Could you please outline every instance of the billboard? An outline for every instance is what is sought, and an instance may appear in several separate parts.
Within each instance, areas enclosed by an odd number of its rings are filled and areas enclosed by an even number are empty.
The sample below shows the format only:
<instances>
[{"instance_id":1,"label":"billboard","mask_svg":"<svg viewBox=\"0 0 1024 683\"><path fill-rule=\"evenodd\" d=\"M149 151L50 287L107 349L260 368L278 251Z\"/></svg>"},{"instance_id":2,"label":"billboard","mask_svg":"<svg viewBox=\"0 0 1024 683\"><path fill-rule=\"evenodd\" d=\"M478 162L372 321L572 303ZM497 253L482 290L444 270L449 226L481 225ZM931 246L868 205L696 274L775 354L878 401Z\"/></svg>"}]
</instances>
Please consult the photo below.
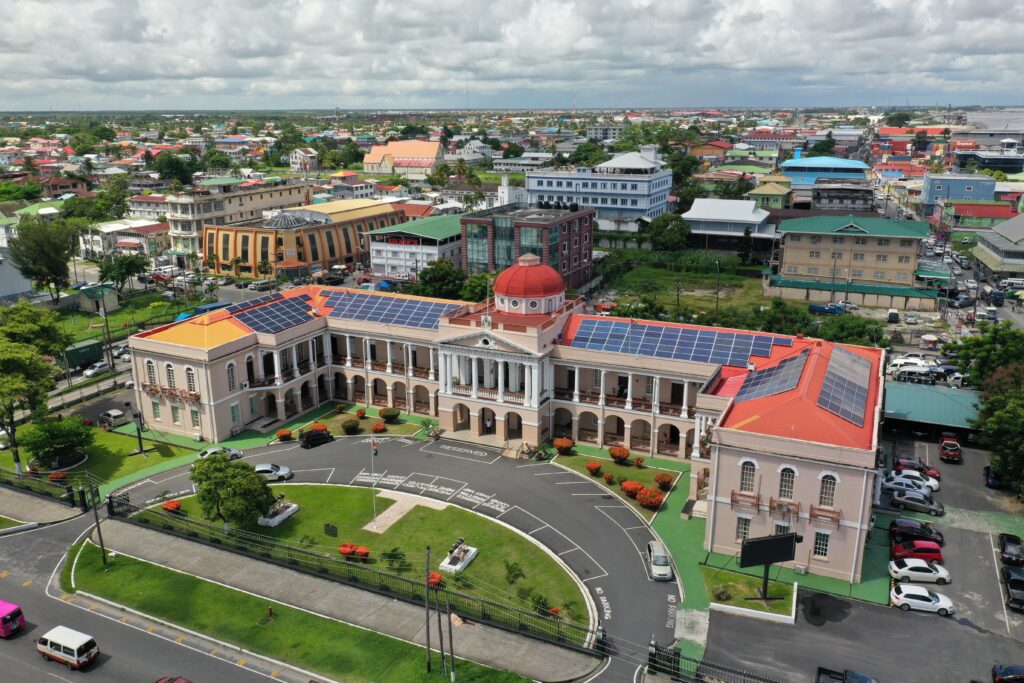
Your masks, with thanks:
<instances>
[{"instance_id":1,"label":"billboard","mask_svg":"<svg viewBox=\"0 0 1024 683\"><path fill-rule=\"evenodd\" d=\"M739 562L740 568L791 561L795 558L796 544L803 539L794 533L784 534L745 539L742 543Z\"/></svg>"}]
</instances>

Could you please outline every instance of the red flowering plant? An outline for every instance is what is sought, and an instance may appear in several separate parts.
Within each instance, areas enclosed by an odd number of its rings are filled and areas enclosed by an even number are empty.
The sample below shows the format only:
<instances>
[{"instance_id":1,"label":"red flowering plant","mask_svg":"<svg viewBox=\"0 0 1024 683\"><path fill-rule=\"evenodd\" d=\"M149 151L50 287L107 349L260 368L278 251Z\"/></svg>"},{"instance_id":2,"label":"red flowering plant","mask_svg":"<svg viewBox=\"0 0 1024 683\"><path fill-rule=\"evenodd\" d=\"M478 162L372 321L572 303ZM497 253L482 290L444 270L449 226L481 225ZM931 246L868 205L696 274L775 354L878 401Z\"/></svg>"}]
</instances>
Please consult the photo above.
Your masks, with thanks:
<instances>
[{"instance_id":1,"label":"red flowering plant","mask_svg":"<svg viewBox=\"0 0 1024 683\"><path fill-rule=\"evenodd\" d=\"M314 432L324 432L328 431L328 427L325 423L321 422L315 422L310 425L310 430Z\"/></svg>"},{"instance_id":2,"label":"red flowering plant","mask_svg":"<svg viewBox=\"0 0 1024 683\"><path fill-rule=\"evenodd\" d=\"M605 473L603 477L605 482L609 485L613 485L615 482L615 476L611 473Z\"/></svg>"},{"instance_id":3,"label":"red flowering plant","mask_svg":"<svg viewBox=\"0 0 1024 683\"><path fill-rule=\"evenodd\" d=\"M364 563L367 562L370 554L370 549L365 546L358 546L354 552L355 557Z\"/></svg>"},{"instance_id":4,"label":"red flowering plant","mask_svg":"<svg viewBox=\"0 0 1024 683\"><path fill-rule=\"evenodd\" d=\"M659 473L655 475L654 480L661 490L666 491L671 489L673 480L673 476L667 473Z\"/></svg>"},{"instance_id":5,"label":"red flowering plant","mask_svg":"<svg viewBox=\"0 0 1024 683\"><path fill-rule=\"evenodd\" d=\"M628 449L622 446L613 446L608 449L609 456L618 464L622 465L627 464L628 459L630 454Z\"/></svg>"},{"instance_id":6,"label":"red flowering plant","mask_svg":"<svg viewBox=\"0 0 1024 683\"><path fill-rule=\"evenodd\" d=\"M436 588L442 586L443 582L443 578L440 573L431 571L428 575L428 586Z\"/></svg>"},{"instance_id":7,"label":"red flowering plant","mask_svg":"<svg viewBox=\"0 0 1024 683\"><path fill-rule=\"evenodd\" d=\"M382 433L386 432L386 427L385 423L381 422L376 422L371 428L372 433Z\"/></svg>"},{"instance_id":8,"label":"red flowering plant","mask_svg":"<svg viewBox=\"0 0 1024 683\"><path fill-rule=\"evenodd\" d=\"M68 473L62 471L60 472L53 472L48 475L47 479L51 482L59 483L68 478Z\"/></svg>"},{"instance_id":9,"label":"red flowering plant","mask_svg":"<svg viewBox=\"0 0 1024 683\"><path fill-rule=\"evenodd\" d=\"M626 480L620 483L621 490L630 498L636 498L638 494L644 487L642 483L637 481Z\"/></svg>"},{"instance_id":10,"label":"red flowering plant","mask_svg":"<svg viewBox=\"0 0 1024 683\"><path fill-rule=\"evenodd\" d=\"M164 511L171 512L179 512L181 508L181 504L179 500L169 500L162 503L161 507Z\"/></svg>"},{"instance_id":11,"label":"red flowering plant","mask_svg":"<svg viewBox=\"0 0 1024 683\"><path fill-rule=\"evenodd\" d=\"M635 456L633 459L633 464L638 468L643 468L643 466L645 459L643 456Z\"/></svg>"},{"instance_id":12,"label":"red flowering plant","mask_svg":"<svg viewBox=\"0 0 1024 683\"><path fill-rule=\"evenodd\" d=\"M358 408L355 413L357 418L359 419L363 419L366 415L366 410L362 408Z\"/></svg>"},{"instance_id":13,"label":"red flowering plant","mask_svg":"<svg viewBox=\"0 0 1024 683\"><path fill-rule=\"evenodd\" d=\"M557 450L560 455L570 455L575 444L572 438L560 437L554 439L552 442L553 447Z\"/></svg>"},{"instance_id":14,"label":"red flowering plant","mask_svg":"<svg viewBox=\"0 0 1024 683\"><path fill-rule=\"evenodd\" d=\"M588 461L585 465L585 467L589 473L593 476L598 476L601 471L601 463L594 461Z\"/></svg>"},{"instance_id":15,"label":"red flowering plant","mask_svg":"<svg viewBox=\"0 0 1024 683\"><path fill-rule=\"evenodd\" d=\"M657 489L643 488L637 495L637 500L643 507L654 510L658 510L661 506L664 500L664 494Z\"/></svg>"},{"instance_id":16,"label":"red flowering plant","mask_svg":"<svg viewBox=\"0 0 1024 683\"><path fill-rule=\"evenodd\" d=\"M338 547L338 552L347 559L348 559L354 556L357 548L356 544L350 543L344 543Z\"/></svg>"}]
</instances>

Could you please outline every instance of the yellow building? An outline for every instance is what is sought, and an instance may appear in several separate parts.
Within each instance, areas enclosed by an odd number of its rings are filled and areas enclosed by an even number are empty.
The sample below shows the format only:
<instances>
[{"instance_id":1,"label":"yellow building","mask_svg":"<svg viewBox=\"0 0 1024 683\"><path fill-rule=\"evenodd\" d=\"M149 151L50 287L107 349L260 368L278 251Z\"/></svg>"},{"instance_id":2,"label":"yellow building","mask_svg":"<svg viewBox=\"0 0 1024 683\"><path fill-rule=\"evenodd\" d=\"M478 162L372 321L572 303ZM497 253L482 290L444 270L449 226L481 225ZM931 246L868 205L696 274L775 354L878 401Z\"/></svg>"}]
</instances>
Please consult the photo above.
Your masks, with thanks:
<instances>
[{"instance_id":1,"label":"yellow building","mask_svg":"<svg viewBox=\"0 0 1024 683\"><path fill-rule=\"evenodd\" d=\"M385 145L376 145L364 156L363 167L364 173L386 176L397 175L410 180L423 180L433 171L435 167L443 162L443 151L440 143L435 141L406 140L389 142Z\"/></svg>"},{"instance_id":2,"label":"yellow building","mask_svg":"<svg viewBox=\"0 0 1024 683\"><path fill-rule=\"evenodd\" d=\"M204 252L213 272L244 277L275 276L279 271L291 276L362 261L367 253L366 232L405 222L405 215L390 204L367 199L342 200L282 210L263 220L223 225L205 225L203 231Z\"/></svg>"}]
</instances>

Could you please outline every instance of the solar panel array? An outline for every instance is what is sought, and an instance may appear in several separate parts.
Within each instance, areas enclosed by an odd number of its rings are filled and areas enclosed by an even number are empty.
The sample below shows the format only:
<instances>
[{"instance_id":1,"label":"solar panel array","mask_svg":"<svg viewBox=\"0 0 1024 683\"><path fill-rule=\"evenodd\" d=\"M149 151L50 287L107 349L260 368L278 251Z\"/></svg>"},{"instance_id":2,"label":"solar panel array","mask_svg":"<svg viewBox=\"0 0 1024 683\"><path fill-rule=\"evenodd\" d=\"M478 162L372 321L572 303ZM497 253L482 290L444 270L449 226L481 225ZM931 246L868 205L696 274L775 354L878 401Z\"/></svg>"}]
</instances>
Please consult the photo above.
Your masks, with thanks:
<instances>
[{"instance_id":1,"label":"solar panel array","mask_svg":"<svg viewBox=\"0 0 1024 683\"><path fill-rule=\"evenodd\" d=\"M266 333L275 333L298 325L311 319L310 313L312 309L308 303L308 294L299 297L280 300L257 308L238 313L235 318L257 332Z\"/></svg>"},{"instance_id":2,"label":"solar panel array","mask_svg":"<svg viewBox=\"0 0 1024 683\"><path fill-rule=\"evenodd\" d=\"M275 293L263 296L253 299L233 304L224 309L228 312L232 313L247 309L259 305L283 298L282 293Z\"/></svg>"},{"instance_id":3,"label":"solar panel array","mask_svg":"<svg viewBox=\"0 0 1024 683\"><path fill-rule=\"evenodd\" d=\"M818 406L860 427L864 426L871 369L871 362L851 352L839 347L834 347L817 402Z\"/></svg>"},{"instance_id":4,"label":"solar panel array","mask_svg":"<svg viewBox=\"0 0 1024 683\"><path fill-rule=\"evenodd\" d=\"M807 348L796 355L782 360L774 366L765 368L751 373L746 377L735 399L737 403L778 394L796 388L802 374L809 354Z\"/></svg>"},{"instance_id":5,"label":"solar panel array","mask_svg":"<svg viewBox=\"0 0 1024 683\"><path fill-rule=\"evenodd\" d=\"M437 329L442 315L460 309L461 305L396 297L325 290L320 294L328 297L324 305L331 308L330 317L431 329Z\"/></svg>"},{"instance_id":6,"label":"solar panel array","mask_svg":"<svg viewBox=\"0 0 1024 683\"><path fill-rule=\"evenodd\" d=\"M751 356L771 356L773 345L792 346L792 339L761 334L743 333L673 327L636 322L605 320L586 318L581 321L570 345L575 348L623 353L662 358L737 366L745 366Z\"/></svg>"}]
</instances>

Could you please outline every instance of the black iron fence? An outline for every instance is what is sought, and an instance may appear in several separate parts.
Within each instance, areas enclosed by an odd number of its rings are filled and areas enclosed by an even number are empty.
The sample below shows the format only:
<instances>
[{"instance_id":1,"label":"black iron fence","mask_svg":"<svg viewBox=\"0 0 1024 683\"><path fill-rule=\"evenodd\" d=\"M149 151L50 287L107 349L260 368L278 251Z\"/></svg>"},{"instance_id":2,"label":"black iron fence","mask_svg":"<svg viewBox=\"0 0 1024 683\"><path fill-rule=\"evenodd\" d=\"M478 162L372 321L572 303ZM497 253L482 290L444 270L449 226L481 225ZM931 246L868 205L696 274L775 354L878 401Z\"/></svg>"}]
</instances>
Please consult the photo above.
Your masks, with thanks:
<instances>
[{"instance_id":1,"label":"black iron fence","mask_svg":"<svg viewBox=\"0 0 1024 683\"><path fill-rule=\"evenodd\" d=\"M673 680L688 683L781 683L778 679L714 663L706 659L698 660L686 656L674 647L664 647L651 640L648 650L648 670L660 674L668 676Z\"/></svg>"},{"instance_id":2,"label":"black iron fence","mask_svg":"<svg viewBox=\"0 0 1024 683\"><path fill-rule=\"evenodd\" d=\"M88 472L61 473L57 476L25 473L20 474L14 471L0 469L0 484L57 500L71 507L78 507L83 511L90 509L95 500L94 491L104 482Z\"/></svg>"},{"instance_id":3,"label":"black iron fence","mask_svg":"<svg viewBox=\"0 0 1024 683\"><path fill-rule=\"evenodd\" d=\"M423 578L414 579L372 567L357 560L349 560L254 533L229 528L155 507L144 507L133 502L127 493L113 493L107 500L109 515L171 534L210 544L228 550L419 605L423 604L425 587ZM595 633L586 627L545 612L532 611L513 604L466 594L448 587L438 586L435 590L445 591L453 612L463 619L473 620L586 652L595 653Z\"/></svg>"}]
</instances>

